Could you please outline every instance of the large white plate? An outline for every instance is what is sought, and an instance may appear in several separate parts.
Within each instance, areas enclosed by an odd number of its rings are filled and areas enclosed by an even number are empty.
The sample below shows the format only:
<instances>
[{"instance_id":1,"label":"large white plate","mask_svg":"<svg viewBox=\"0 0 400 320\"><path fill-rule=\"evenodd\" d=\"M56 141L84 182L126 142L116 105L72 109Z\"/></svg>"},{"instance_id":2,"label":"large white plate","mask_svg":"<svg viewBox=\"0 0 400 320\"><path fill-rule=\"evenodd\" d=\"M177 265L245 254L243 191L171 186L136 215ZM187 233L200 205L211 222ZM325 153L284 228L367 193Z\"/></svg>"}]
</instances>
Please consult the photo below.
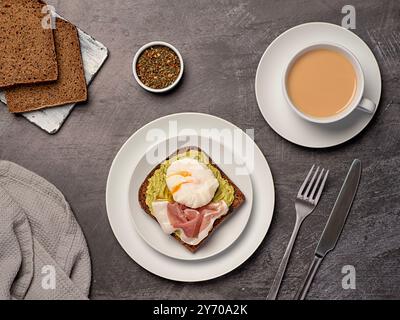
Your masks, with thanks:
<instances>
[{"instance_id":1,"label":"large white plate","mask_svg":"<svg viewBox=\"0 0 400 320\"><path fill-rule=\"evenodd\" d=\"M129 201L133 219L138 232L141 236L152 248L165 255L173 258L187 260L198 260L212 257L226 249L236 241L244 230L248 222L250 216L253 198L253 193L251 180L248 172L241 172L238 174L237 167L242 168L243 160L229 148L212 139L199 136L179 136L162 141L151 148L143 156L134 170L131 180L129 190ZM150 172L161 162L166 158L166 154L162 154L164 150L171 150L167 153L173 153L177 150L182 148L191 146L200 147L216 164L236 185L243 193L246 199L242 206L230 215L206 241L197 252L193 253L187 249L174 238L164 233L157 222L146 214L141 207L138 200L138 194L140 186ZM172 145L175 150L172 150Z\"/></svg>"},{"instance_id":2,"label":"large white plate","mask_svg":"<svg viewBox=\"0 0 400 320\"><path fill-rule=\"evenodd\" d=\"M333 42L348 48L358 59L362 67L365 77L365 96L378 105L381 94L381 77L378 64L372 52L366 44L354 33L334 24L315 22L297 26L283 33L271 43L265 52L259 64L256 76L255 86L258 105L265 119L274 131L290 142L306 147L321 148L334 146L345 142L359 134L368 124L372 119L374 115L358 111L354 112L343 120L332 124L317 124L311 123L299 117L288 105L282 92L282 79L284 70L295 53L306 46L320 42Z\"/></svg>"},{"instance_id":3,"label":"large white plate","mask_svg":"<svg viewBox=\"0 0 400 320\"><path fill-rule=\"evenodd\" d=\"M107 181L106 196L106 203L108 216L111 227L117 239L122 247L133 260L147 270L157 275L171 280L191 282L208 280L221 276L235 269L248 259L260 245L268 230L272 219L274 206L274 188L272 175L265 157L249 136L232 124L222 119L209 115L197 113L182 113L168 116L158 119L148 124L132 135L119 151L112 164ZM157 130L168 133L167 138L173 136L175 130L171 130L170 124L177 124L177 130L190 130L192 135L194 130L198 135L202 135L204 129L215 129L235 131L240 138L254 147L254 162L251 156L245 159L246 165L250 173L254 192L252 212L247 227L238 240L225 251L211 258L198 261L184 261L168 257L152 249L147 244L136 231L129 206L129 197L128 190L133 170L143 155L153 143L147 142L146 135L151 131ZM232 147L225 143L228 147Z\"/></svg>"}]
</instances>

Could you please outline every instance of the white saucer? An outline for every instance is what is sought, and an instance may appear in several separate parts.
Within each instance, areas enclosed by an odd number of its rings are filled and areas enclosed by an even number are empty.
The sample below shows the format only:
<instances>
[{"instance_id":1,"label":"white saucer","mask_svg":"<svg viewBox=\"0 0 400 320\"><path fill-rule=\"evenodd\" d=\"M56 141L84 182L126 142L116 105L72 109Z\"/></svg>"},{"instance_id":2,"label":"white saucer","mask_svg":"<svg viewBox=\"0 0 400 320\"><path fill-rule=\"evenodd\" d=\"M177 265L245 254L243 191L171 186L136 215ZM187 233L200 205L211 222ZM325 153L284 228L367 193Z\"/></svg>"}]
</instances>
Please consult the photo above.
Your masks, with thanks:
<instances>
[{"instance_id":1,"label":"white saucer","mask_svg":"<svg viewBox=\"0 0 400 320\"><path fill-rule=\"evenodd\" d=\"M249 219L251 211L253 199L253 193L251 180L248 172L241 172L241 174L237 174L237 167L243 168L243 161L240 155L236 154L229 148L215 140L198 136L180 136L164 140L150 148L138 163L133 173L129 189L129 198L131 212L137 231L141 236L152 248L165 255L173 258L185 260L199 260L209 258L222 252L234 243L244 231ZM138 200L138 194L140 186L150 172L169 155L182 148L193 146L200 147L235 184L243 193L246 199L242 206L233 212L206 241L197 252L193 253L187 249L174 238L164 233L158 223L142 210ZM166 149L170 151L163 154Z\"/></svg>"},{"instance_id":2,"label":"white saucer","mask_svg":"<svg viewBox=\"0 0 400 320\"><path fill-rule=\"evenodd\" d=\"M192 282L208 280L221 276L233 270L242 264L252 255L262 242L269 228L272 219L274 207L274 190L273 179L267 161L252 139L236 126L222 119L209 115L197 113L182 113L168 116L158 119L148 124L132 135L119 151L112 164L107 181L106 196L106 203L108 218L112 229L119 243L131 258L148 271L165 278L178 281ZM194 261L185 261L168 257L152 249L141 237L136 231L129 205L129 195L128 191L131 177L134 169L143 155L155 143L149 143L146 138L148 133L155 130L167 133L167 138L177 136L169 125L177 123L177 130L190 130L190 135L196 134L204 136L203 129L224 129L232 132L235 131L239 138L247 142L254 150L254 161L250 156L245 159L247 168L250 173L253 188L258 192L254 194L252 211L249 221L242 235L227 249L212 258ZM223 145L232 148L225 140Z\"/></svg>"},{"instance_id":3,"label":"white saucer","mask_svg":"<svg viewBox=\"0 0 400 320\"><path fill-rule=\"evenodd\" d=\"M255 86L258 105L265 119L275 132L290 142L306 147L323 148L338 145L347 141L359 134L368 124L374 116L357 110L343 120L332 124L314 124L300 118L289 106L285 100L282 90L282 83L283 71L295 53L306 46L319 42L333 42L348 48L358 59L365 75L365 96L378 105L381 94L381 77L378 64L372 52L366 44L354 33L334 24L315 22L297 26L285 32L273 41L264 53L257 70Z\"/></svg>"}]
</instances>

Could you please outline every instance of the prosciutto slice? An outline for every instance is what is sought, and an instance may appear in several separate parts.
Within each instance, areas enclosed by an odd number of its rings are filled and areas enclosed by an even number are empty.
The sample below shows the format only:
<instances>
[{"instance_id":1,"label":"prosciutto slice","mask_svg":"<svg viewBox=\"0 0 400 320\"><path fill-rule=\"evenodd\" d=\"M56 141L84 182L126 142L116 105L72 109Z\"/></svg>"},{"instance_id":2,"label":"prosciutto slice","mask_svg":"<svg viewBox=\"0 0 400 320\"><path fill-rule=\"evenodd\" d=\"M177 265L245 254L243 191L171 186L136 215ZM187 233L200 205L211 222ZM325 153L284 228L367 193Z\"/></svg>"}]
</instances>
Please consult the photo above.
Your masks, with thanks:
<instances>
[{"instance_id":1,"label":"prosciutto slice","mask_svg":"<svg viewBox=\"0 0 400 320\"><path fill-rule=\"evenodd\" d=\"M187 237L194 238L198 236L203 219L204 216L205 215L194 209L187 208L183 205L179 204L175 202L176 203L168 203L168 217L172 226L175 228L181 228Z\"/></svg>"},{"instance_id":2,"label":"prosciutto slice","mask_svg":"<svg viewBox=\"0 0 400 320\"><path fill-rule=\"evenodd\" d=\"M167 209L169 221L174 228L178 228L182 229L186 236L190 238L194 238L198 237L199 233L205 229L209 226L212 220L223 213L224 209L224 203L221 202L211 203L207 205L200 208L196 209L189 208L183 205L176 202L174 203L169 203Z\"/></svg>"},{"instance_id":3,"label":"prosciutto slice","mask_svg":"<svg viewBox=\"0 0 400 320\"><path fill-rule=\"evenodd\" d=\"M208 204L208 205L201 208L200 207L200 211L204 213L204 218L202 224L200 228L200 232L207 228L213 219L214 219L225 213L224 211L226 206L221 200L220 202L212 203Z\"/></svg>"}]
</instances>

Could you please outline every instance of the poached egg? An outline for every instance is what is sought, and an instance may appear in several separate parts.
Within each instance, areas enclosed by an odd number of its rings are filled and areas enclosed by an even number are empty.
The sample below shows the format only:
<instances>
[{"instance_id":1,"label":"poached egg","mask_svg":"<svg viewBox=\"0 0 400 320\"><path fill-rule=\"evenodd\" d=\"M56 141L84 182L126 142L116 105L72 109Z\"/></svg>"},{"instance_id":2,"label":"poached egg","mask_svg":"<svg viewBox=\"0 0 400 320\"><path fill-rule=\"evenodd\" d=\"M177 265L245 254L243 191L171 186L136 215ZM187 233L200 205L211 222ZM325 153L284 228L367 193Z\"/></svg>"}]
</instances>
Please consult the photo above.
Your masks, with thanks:
<instances>
[{"instance_id":1,"label":"poached egg","mask_svg":"<svg viewBox=\"0 0 400 320\"><path fill-rule=\"evenodd\" d=\"M189 158L182 158L171 163L167 170L166 183L168 188L172 194L174 200L179 203L194 209L199 208L208 204L211 202L219 186L219 182L215 177L210 169L204 164L195 159Z\"/></svg>"}]
</instances>

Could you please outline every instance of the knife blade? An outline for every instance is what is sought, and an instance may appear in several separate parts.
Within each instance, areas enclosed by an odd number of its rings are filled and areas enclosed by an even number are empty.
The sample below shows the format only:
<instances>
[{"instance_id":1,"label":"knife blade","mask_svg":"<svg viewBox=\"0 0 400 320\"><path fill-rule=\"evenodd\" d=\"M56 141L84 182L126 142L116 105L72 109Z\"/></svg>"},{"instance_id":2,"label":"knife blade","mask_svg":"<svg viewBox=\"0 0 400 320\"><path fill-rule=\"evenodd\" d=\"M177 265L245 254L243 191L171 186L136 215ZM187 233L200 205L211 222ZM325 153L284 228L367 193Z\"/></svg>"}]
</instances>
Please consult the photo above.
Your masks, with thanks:
<instances>
[{"instance_id":1,"label":"knife blade","mask_svg":"<svg viewBox=\"0 0 400 320\"><path fill-rule=\"evenodd\" d=\"M327 222L316 249L313 261L301 288L295 298L302 300L306 297L308 290L319 267L324 257L335 248L342 231L356 194L360 180L361 174L361 160L355 159L352 164L346 177L338 196Z\"/></svg>"},{"instance_id":2,"label":"knife blade","mask_svg":"<svg viewBox=\"0 0 400 320\"><path fill-rule=\"evenodd\" d=\"M346 221L348 214L350 210L357 191L361 175L361 161L357 159L353 161L353 162L348 173L332 210L317 247L315 254L320 257L324 257L326 254L334 249L340 236Z\"/></svg>"}]
</instances>

